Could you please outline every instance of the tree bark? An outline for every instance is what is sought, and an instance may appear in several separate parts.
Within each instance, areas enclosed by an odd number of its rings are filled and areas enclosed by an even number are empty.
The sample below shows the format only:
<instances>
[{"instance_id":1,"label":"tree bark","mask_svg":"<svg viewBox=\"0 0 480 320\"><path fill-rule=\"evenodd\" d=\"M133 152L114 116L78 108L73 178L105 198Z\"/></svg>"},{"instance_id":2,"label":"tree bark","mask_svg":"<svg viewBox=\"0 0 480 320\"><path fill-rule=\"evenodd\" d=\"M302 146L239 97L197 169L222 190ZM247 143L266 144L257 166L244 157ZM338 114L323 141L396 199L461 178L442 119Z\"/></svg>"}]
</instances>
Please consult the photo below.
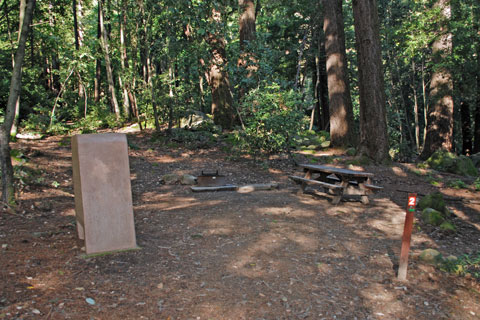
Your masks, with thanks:
<instances>
[{"instance_id":1,"label":"tree bark","mask_svg":"<svg viewBox=\"0 0 480 320\"><path fill-rule=\"evenodd\" d=\"M339 146L356 145L353 116L353 111L348 78L343 17L342 8L342 0L323 0L325 14L323 27L325 34L326 66L328 79L329 113L330 130L331 142L333 146Z\"/></svg>"},{"instance_id":2,"label":"tree bark","mask_svg":"<svg viewBox=\"0 0 480 320\"><path fill-rule=\"evenodd\" d=\"M353 0L354 23L355 29L357 53L359 77L360 111L360 137L359 154L364 155L378 162L382 162L389 159L388 149L389 150L385 101L384 82L382 67L380 38L379 33L379 23L376 0Z\"/></svg>"},{"instance_id":3,"label":"tree bark","mask_svg":"<svg viewBox=\"0 0 480 320\"><path fill-rule=\"evenodd\" d=\"M8 102L6 108L4 122L0 127L0 168L2 175L2 201L6 204L12 206L15 204L15 200L13 180L13 168L10 155L10 148L9 144L10 140L10 132L15 116L15 105L17 100L20 95L21 88L22 68L25 55L25 50L28 33L29 32L36 0L28 0L26 8L18 46L15 56L15 65L13 69L10 86Z\"/></svg>"},{"instance_id":4,"label":"tree bark","mask_svg":"<svg viewBox=\"0 0 480 320\"><path fill-rule=\"evenodd\" d=\"M115 91L115 87L112 68L110 58L108 38L103 18L104 13L103 12L103 5L102 0L98 2L100 14L101 43L104 54L107 75L108 87L110 95L110 102L117 119L121 118L120 117L120 110Z\"/></svg>"},{"instance_id":5,"label":"tree bark","mask_svg":"<svg viewBox=\"0 0 480 320\"><path fill-rule=\"evenodd\" d=\"M475 123L474 136L474 147L473 152L476 153L480 152L480 41L478 37L476 43L477 59L477 65L476 88L476 104L474 114ZM474 15L476 23L474 25L476 33L478 36L480 33L480 4L477 3L474 9Z\"/></svg>"},{"instance_id":6,"label":"tree bark","mask_svg":"<svg viewBox=\"0 0 480 320\"><path fill-rule=\"evenodd\" d=\"M435 151L440 150L452 151L453 147L453 127L454 121L453 80L451 71L442 63L452 51L452 36L449 32L447 26L441 26L439 36L434 42L432 46L432 59L436 66L431 78L430 88L429 89L430 101L427 120L427 130L424 148L419 158L425 160L431 156ZM450 0L438 0L435 5L440 7L444 16L448 19L450 18Z\"/></svg>"},{"instance_id":7,"label":"tree bark","mask_svg":"<svg viewBox=\"0 0 480 320\"><path fill-rule=\"evenodd\" d=\"M20 114L20 95L19 95L16 102L15 107L15 114L14 119L10 133L11 136L14 137L16 136L18 130L18 126ZM19 23L17 43L20 41L21 32L24 20L24 18L26 7L26 0L20 0L19 17ZM14 66L14 61L13 63L13 68ZM8 18L8 14L7 12L7 16Z\"/></svg>"},{"instance_id":8,"label":"tree bark","mask_svg":"<svg viewBox=\"0 0 480 320\"><path fill-rule=\"evenodd\" d=\"M225 69L226 61L225 41L221 35L217 33L207 35L207 41L211 48L211 57L209 75L209 81L211 88L212 103L211 110L215 124L219 125L224 129L231 129L234 123L235 115L231 90L227 71ZM221 13L213 8L212 10L212 20L217 24L221 24Z\"/></svg>"},{"instance_id":9,"label":"tree bark","mask_svg":"<svg viewBox=\"0 0 480 320\"><path fill-rule=\"evenodd\" d=\"M256 18L255 5L253 0L238 0L238 4L240 8L239 26L240 46L240 52L239 67L246 69L246 78L251 80L258 68L257 61L253 53L247 48L251 46L251 42L255 40L256 36ZM241 82L239 90L239 101L245 95L252 86L245 82Z\"/></svg>"},{"instance_id":10,"label":"tree bark","mask_svg":"<svg viewBox=\"0 0 480 320\"><path fill-rule=\"evenodd\" d=\"M99 102L100 101L101 89L101 62L100 58L96 58L96 67L94 85L94 98L95 102ZM100 3L99 6L97 14L97 38L101 43L102 36L100 22L101 12L100 7Z\"/></svg>"},{"instance_id":11,"label":"tree bark","mask_svg":"<svg viewBox=\"0 0 480 320\"><path fill-rule=\"evenodd\" d=\"M120 39L120 45L121 63L122 73L119 77L119 81L123 91L123 113L126 118L130 118L130 112L129 95L128 90L129 92L129 86L127 80L125 76L127 71L128 63L127 51L125 43L125 29L127 25L127 16L126 12L127 4L126 0L123 0L120 17L119 16Z\"/></svg>"}]
</instances>

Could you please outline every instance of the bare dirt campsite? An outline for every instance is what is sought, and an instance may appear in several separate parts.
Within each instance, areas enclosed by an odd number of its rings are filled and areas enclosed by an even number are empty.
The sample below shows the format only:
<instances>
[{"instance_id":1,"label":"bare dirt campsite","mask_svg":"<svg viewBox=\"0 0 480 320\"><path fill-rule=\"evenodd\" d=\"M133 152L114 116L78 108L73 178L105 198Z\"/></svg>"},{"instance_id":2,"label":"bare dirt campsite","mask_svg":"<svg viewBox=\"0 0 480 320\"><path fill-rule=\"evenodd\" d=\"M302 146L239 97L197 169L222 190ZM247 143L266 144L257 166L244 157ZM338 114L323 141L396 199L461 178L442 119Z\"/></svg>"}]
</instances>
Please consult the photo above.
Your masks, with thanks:
<instances>
[{"instance_id":1,"label":"bare dirt campsite","mask_svg":"<svg viewBox=\"0 0 480 320\"><path fill-rule=\"evenodd\" d=\"M302 173L290 156L277 156L261 161L246 157L234 157L220 146L192 150L181 145L165 145L152 140L152 133L128 134L136 238L139 250L86 257L76 231L70 144L70 137L50 137L40 140L19 140L11 146L21 151L22 183L18 196L20 204L16 211L6 210L0 215L0 319L478 319L480 315L480 286L477 278L442 271L440 267L422 261L417 257L424 249L437 249L444 257L478 252L480 237L480 198L475 190L447 188L444 180L457 178L448 174L437 178L441 182L434 186L411 165L395 163L389 166L358 166L354 168L374 173L374 183L384 188L371 196L368 206L357 201L343 201L334 206L330 195L298 194L299 187L287 176ZM445 197L447 206L454 214L451 220L457 232L441 230L424 223L416 211L407 282L399 282L396 277L408 192L416 192L421 196L439 190ZM233 191L193 193L188 185L161 183L162 176L172 173L197 175L208 169L219 170L229 182L237 185L277 182L279 189L242 193ZM338 150L327 150L307 157L299 152L294 155L297 162L320 162L328 156L332 166L345 167L346 157Z\"/></svg>"}]
</instances>

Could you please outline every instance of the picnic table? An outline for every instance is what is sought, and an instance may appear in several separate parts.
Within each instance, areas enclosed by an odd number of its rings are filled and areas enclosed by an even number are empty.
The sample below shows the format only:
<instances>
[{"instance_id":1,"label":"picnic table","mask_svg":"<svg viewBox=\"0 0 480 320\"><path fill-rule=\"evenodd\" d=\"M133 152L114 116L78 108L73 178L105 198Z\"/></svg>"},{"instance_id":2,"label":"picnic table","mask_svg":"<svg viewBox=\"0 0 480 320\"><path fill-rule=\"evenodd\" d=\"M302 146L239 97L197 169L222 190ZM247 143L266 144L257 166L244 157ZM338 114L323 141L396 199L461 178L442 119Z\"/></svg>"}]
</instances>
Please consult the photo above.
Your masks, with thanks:
<instances>
[{"instance_id":1,"label":"picnic table","mask_svg":"<svg viewBox=\"0 0 480 320\"><path fill-rule=\"evenodd\" d=\"M383 188L379 186L373 185L371 179L374 175L368 172L339 168L331 166L306 164L301 164L298 166L302 167L305 173L304 177L296 176L290 176L288 177L300 185L302 192L305 192L306 186L311 185L320 186L334 194L333 204L337 204L346 196L360 196L361 202L365 204L369 203L368 195Z\"/></svg>"}]
</instances>

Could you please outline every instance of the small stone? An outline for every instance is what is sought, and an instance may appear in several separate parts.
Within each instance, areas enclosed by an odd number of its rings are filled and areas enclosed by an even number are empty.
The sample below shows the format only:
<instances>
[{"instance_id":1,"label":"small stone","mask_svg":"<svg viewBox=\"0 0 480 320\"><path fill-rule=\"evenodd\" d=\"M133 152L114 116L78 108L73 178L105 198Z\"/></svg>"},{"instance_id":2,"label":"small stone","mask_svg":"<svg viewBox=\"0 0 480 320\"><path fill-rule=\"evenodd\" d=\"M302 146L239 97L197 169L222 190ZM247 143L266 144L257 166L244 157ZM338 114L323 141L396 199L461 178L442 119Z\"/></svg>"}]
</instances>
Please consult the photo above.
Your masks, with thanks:
<instances>
[{"instance_id":1,"label":"small stone","mask_svg":"<svg viewBox=\"0 0 480 320\"><path fill-rule=\"evenodd\" d=\"M41 314L41 313L38 309L34 309L33 308L32 313L37 314Z\"/></svg>"},{"instance_id":2,"label":"small stone","mask_svg":"<svg viewBox=\"0 0 480 320\"><path fill-rule=\"evenodd\" d=\"M91 298L86 298L85 301L90 305L95 305L95 300Z\"/></svg>"},{"instance_id":3,"label":"small stone","mask_svg":"<svg viewBox=\"0 0 480 320\"><path fill-rule=\"evenodd\" d=\"M8 244L2 244L2 249L6 250L8 248Z\"/></svg>"},{"instance_id":4,"label":"small stone","mask_svg":"<svg viewBox=\"0 0 480 320\"><path fill-rule=\"evenodd\" d=\"M183 185L195 185L197 182L197 178L195 176L187 174L183 174L180 180L180 183Z\"/></svg>"},{"instance_id":5,"label":"small stone","mask_svg":"<svg viewBox=\"0 0 480 320\"><path fill-rule=\"evenodd\" d=\"M440 252L434 249L427 249L423 251L422 251L419 257L420 260L426 263L432 264L436 264L437 263L441 260L441 256Z\"/></svg>"},{"instance_id":6,"label":"small stone","mask_svg":"<svg viewBox=\"0 0 480 320\"><path fill-rule=\"evenodd\" d=\"M161 181L168 185L172 185L177 183L178 181L179 183L180 177L176 174L166 174L161 177Z\"/></svg>"}]
</instances>

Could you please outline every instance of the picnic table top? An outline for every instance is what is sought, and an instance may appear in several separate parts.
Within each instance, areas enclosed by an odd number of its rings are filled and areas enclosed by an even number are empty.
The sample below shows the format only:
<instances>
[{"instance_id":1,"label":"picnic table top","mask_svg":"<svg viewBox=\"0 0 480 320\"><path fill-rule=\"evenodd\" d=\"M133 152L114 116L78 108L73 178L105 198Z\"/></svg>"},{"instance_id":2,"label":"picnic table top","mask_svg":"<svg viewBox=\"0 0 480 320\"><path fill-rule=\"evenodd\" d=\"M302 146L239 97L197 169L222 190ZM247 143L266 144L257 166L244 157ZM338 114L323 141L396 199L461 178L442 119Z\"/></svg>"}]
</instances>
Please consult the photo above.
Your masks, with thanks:
<instances>
[{"instance_id":1,"label":"picnic table top","mask_svg":"<svg viewBox=\"0 0 480 320\"><path fill-rule=\"evenodd\" d=\"M361 177L373 177L373 175L375 174L362 171L353 170L333 167L331 166L320 165L306 164L300 164L299 166L312 171L317 172L322 172L334 174L338 174L342 176Z\"/></svg>"}]
</instances>

